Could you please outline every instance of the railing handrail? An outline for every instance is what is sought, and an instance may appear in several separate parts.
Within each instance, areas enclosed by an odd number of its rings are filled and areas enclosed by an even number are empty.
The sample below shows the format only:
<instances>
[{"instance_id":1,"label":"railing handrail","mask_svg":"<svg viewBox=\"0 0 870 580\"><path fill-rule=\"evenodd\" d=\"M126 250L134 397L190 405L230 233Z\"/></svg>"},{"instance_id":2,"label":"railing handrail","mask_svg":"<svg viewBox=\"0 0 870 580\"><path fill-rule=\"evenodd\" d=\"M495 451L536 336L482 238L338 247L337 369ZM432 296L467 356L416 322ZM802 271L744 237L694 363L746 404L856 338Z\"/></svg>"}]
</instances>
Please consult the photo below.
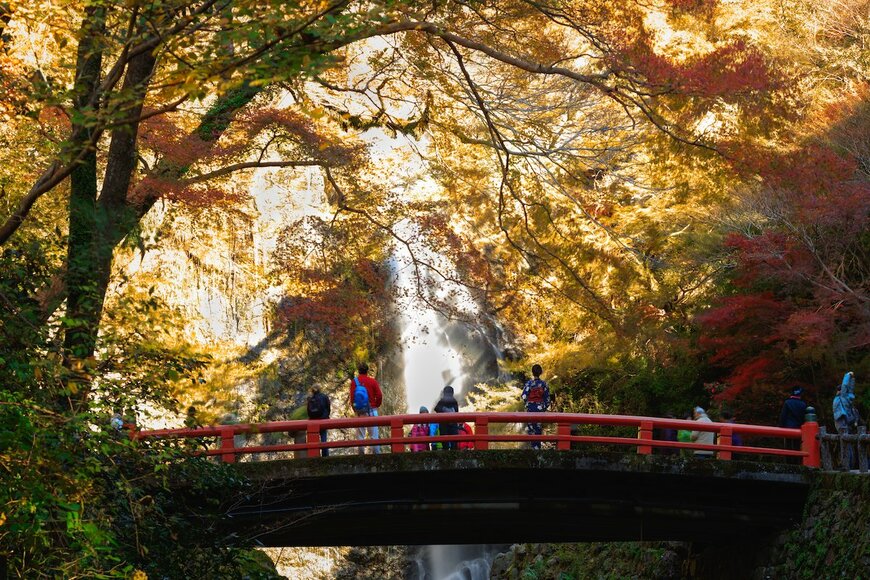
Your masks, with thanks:
<instances>
[{"instance_id":1,"label":"railing handrail","mask_svg":"<svg viewBox=\"0 0 870 580\"><path fill-rule=\"evenodd\" d=\"M716 452L720 459L730 460L733 452L751 455L771 455L801 458L805 466L819 467L818 423L809 422L796 429L735 423L702 422L690 420L626 415L606 415L581 413L523 412L461 412L353 417L342 417L318 420L277 421L255 424L235 424L190 428L137 431L133 438L221 438L221 448L202 451L208 455L221 455L224 461L233 462L236 454L281 451L303 451L312 457L323 449L357 447L388 447L392 453L403 452L408 444L423 443L469 442L477 449L488 449L490 442L555 442L558 450L570 449L572 443L609 444L635 446L640 454L651 454L653 448L685 449L695 452ZM235 447L234 436L266 433L305 433L306 442ZM405 433L405 427L417 424L463 424L475 424L474 434L466 434L411 437ZM389 436L377 439L319 441L320 430L356 429L375 426L389 429ZM720 435L715 445L654 439L653 431L667 429L709 432ZM734 434L801 440L801 450L731 445ZM556 434L528 435L519 433L489 434L490 424L536 423L557 425ZM637 437L578 434L571 430L578 426L619 427L634 427L637 431Z\"/></svg>"},{"instance_id":2,"label":"railing handrail","mask_svg":"<svg viewBox=\"0 0 870 580\"><path fill-rule=\"evenodd\" d=\"M139 431L140 436L175 437L194 437L219 436L229 428L236 434L291 432L306 431L309 424L317 424L319 428L342 429L376 426L387 427L399 420L403 426L422 424L476 423L481 419L486 419L491 423L537 423L556 424L566 422L575 425L640 427L641 422L651 421L654 429L670 428L681 430L699 431L719 433L725 428L730 428L733 433L760 436L801 439L801 429L736 423L704 422L690 420L624 415L607 415L578 413L526 412L460 412L456 413L436 413L389 415L354 417L339 417L324 419L307 419L249 424L245 423L219 425L190 428L166 429Z\"/></svg>"}]
</instances>

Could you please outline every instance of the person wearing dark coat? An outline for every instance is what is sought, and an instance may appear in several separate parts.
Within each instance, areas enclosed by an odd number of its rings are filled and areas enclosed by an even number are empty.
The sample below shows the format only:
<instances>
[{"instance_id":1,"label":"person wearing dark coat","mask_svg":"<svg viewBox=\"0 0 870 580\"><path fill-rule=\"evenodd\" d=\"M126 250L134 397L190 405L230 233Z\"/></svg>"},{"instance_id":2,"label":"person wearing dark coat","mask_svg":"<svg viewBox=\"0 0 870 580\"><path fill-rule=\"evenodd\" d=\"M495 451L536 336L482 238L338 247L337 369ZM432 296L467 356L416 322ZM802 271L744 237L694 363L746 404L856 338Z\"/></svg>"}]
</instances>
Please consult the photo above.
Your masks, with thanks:
<instances>
[{"instance_id":1,"label":"person wearing dark coat","mask_svg":"<svg viewBox=\"0 0 870 580\"><path fill-rule=\"evenodd\" d=\"M527 381L524 386L521 396L527 412L546 412L550 403L550 393L549 388L546 382L540 378L544 369L538 364L534 364L532 367L532 373L534 378ZM527 434L540 436L543 431L543 427L542 423L530 423L526 425ZM533 441L530 446L534 449L541 449L541 441Z\"/></svg>"},{"instance_id":2,"label":"person wearing dark coat","mask_svg":"<svg viewBox=\"0 0 870 580\"><path fill-rule=\"evenodd\" d=\"M805 419L807 404L802 398L803 390L800 386L795 386L792 390L790 395L785 401L782 408L779 421L779 426L787 428L800 428L803 424ZM789 438L784 440L786 449L795 450L800 450L801 446L801 440ZM788 458L788 463L800 463L799 458L792 457Z\"/></svg>"},{"instance_id":3,"label":"person wearing dark coat","mask_svg":"<svg viewBox=\"0 0 870 580\"><path fill-rule=\"evenodd\" d=\"M447 413L451 412L456 413L459 409L458 403L454 396L454 391L453 387L448 385L442 391L441 397L434 408L435 413ZM442 423L440 427L440 431L442 435L457 435L459 432L459 427L457 423ZM445 443L444 449L457 449L457 443L455 440Z\"/></svg>"},{"instance_id":4,"label":"person wearing dark coat","mask_svg":"<svg viewBox=\"0 0 870 580\"><path fill-rule=\"evenodd\" d=\"M664 429L655 429L653 435L654 439L676 442L678 441L678 430L674 428L668 428ZM679 455L680 451L678 448L666 447L661 447L653 449L654 453L668 455ZM672 419L676 419L675 415L671 412L665 413L665 418Z\"/></svg>"},{"instance_id":5,"label":"person wearing dark coat","mask_svg":"<svg viewBox=\"0 0 870 580\"><path fill-rule=\"evenodd\" d=\"M326 394L322 393L318 387L313 387L307 403L307 413L309 419L316 420L328 419L331 412L331 403L329 398ZM327 429L320 429L320 439L323 444L327 441ZM329 449L324 447L321 451L321 455L325 457L329 456Z\"/></svg>"},{"instance_id":6,"label":"person wearing dark coat","mask_svg":"<svg viewBox=\"0 0 870 580\"><path fill-rule=\"evenodd\" d=\"M784 403L781 412L779 422L779 427L792 428L800 428L804 422L806 413L807 403L802 399L803 389L796 385L792 390L791 394Z\"/></svg>"}]
</instances>

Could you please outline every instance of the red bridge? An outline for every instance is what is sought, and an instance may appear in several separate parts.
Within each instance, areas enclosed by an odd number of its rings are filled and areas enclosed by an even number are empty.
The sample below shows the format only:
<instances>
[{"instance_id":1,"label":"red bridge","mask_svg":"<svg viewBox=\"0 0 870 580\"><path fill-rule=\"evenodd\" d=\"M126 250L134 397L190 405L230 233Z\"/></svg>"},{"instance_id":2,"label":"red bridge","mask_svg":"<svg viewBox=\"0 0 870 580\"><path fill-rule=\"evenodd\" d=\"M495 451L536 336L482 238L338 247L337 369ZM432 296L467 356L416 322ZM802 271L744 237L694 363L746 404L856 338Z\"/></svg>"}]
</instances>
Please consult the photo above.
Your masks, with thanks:
<instances>
[{"instance_id":1,"label":"red bridge","mask_svg":"<svg viewBox=\"0 0 870 580\"><path fill-rule=\"evenodd\" d=\"M237 537L271 546L451 544L636 540L683 540L719 542L760 537L788 527L800 518L812 477L821 460L817 423L809 422L799 429L628 416L543 413L449 413L281 422L138 432L136 439L172 437L203 440L194 447L227 463L253 483L253 490L227 510L223 523ZM472 423L474 434L409 438L405 427L418 423ZM663 429L710 431L718 435L715 445L658 440L653 435ZM408 453L411 443L471 442L473 449ZM357 440L357 428L379 426L380 440ZM518 432L526 422L544 423L544 435L536 436ZM381 447L381 455L357 456L357 448ZM696 459L694 451L712 452L714 459ZM539 440L545 449L517 448ZM328 429L331 441L320 442L320 429ZM320 458L321 449L330 449L330 458ZM737 433L745 445L731 444Z\"/></svg>"},{"instance_id":2,"label":"red bridge","mask_svg":"<svg viewBox=\"0 0 870 580\"><path fill-rule=\"evenodd\" d=\"M639 455L652 454L654 449L666 450L710 451L720 460L731 460L736 451L746 459L761 460L773 457L791 457L808 467L820 467L819 425L815 422L807 422L799 429L729 423L709 423L674 419L613 415L546 413L452 413L448 414L416 414L319 420L283 421L255 424L224 425L191 429L171 429L136 432L133 437L172 437L210 441L218 440L220 445L203 451L208 455L220 456L223 462L235 462L239 456L293 452L308 457L320 457L322 449L374 448L392 453L406 453L412 443L470 442L475 450L488 450L501 444L538 442L554 444L557 450L575 449L583 445L607 445L634 448ZM474 434L427 437L408 437L405 428L418 424L470 423ZM714 432L717 443L713 445L655 439L653 433L665 429ZM266 434L284 434L295 442L235 446L239 436L247 438ZM530 435L508 431L507 426L526 423L543 423L545 435ZM381 437L377 440L355 438L357 429L378 427ZM784 449L782 443L788 440L799 441L798 449ZM750 445L732 446L733 435L738 435ZM595 428L611 428L615 434L594 434ZM325 444L320 442L320 430L333 434ZM349 429L352 433L348 439L344 437ZM296 441L302 433L305 439ZM334 437L339 432L343 438Z\"/></svg>"}]
</instances>

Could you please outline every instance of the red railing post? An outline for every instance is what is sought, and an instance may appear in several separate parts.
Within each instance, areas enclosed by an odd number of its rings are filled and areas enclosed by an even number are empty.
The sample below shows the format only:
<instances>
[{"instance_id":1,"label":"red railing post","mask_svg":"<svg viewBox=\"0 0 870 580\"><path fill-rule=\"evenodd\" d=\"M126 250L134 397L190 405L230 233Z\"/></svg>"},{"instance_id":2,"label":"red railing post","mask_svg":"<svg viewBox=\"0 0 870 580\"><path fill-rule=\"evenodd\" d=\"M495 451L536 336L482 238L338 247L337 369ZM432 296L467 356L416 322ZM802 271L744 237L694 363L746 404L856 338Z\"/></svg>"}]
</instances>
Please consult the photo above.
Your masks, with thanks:
<instances>
[{"instance_id":1,"label":"red railing post","mask_svg":"<svg viewBox=\"0 0 870 580\"><path fill-rule=\"evenodd\" d=\"M641 421L638 431L638 439L641 441L652 441L653 429L653 421ZM637 454L652 454L652 445L643 445L639 444L637 448Z\"/></svg>"},{"instance_id":2,"label":"red railing post","mask_svg":"<svg viewBox=\"0 0 870 580\"><path fill-rule=\"evenodd\" d=\"M571 434L571 424L567 422L559 422L557 425L557 433L558 437L557 444L557 450L570 450L571 442L568 438Z\"/></svg>"},{"instance_id":3,"label":"red railing post","mask_svg":"<svg viewBox=\"0 0 870 580\"><path fill-rule=\"evenodd\" d=\"M733 437L733 428L729 426L721 428L718 440L718 444L728 446L732 445ZM732 460L732 452L724 450L718 452L718 458L722 460Z\"/></svg>"},{"instance_id":4,"label":"red railing post","mask_svg":"<svg viewBox=\"0 0 870 580\"><path fill-rule=\"evenodd\" d=\"M310 421L307 425L306 434L306 440L308 444L316 444L320 443L320 435L318 426ZM308 457L316 457L320 455L320 451L318 448L308 447L306 455Z\"/></svg>"},{"instance_id":5,"label":"red railing post","mask_svg":"<svg viewBox=\"0 0 870 580\"><path fill-rule=\"evenodd\" d=\"M484 436L484 439L479 439L474 442L474 450L487 450L489 441L485 438L488 436L488 418L482 417L475 420L475 424L474 429L475 435Z\"/></svg>"},{"instance_id":6,"label":"red railing post","mask_svg":"<svg viewBox=\"0 0 870 580\"><path fill-rule=\"evenodd\" d=\"M231 463L235 462L234 443L234 428L231 426L221 428L221 447L222 451L221 458L224 463Z\"/></svg>"},{"instance_id":7,"label":"red railing post","mask_svg":"<svg viewBox=\"0 0 870 580\"><path fill-rule=\"evenodd\" d=\"M807 454L803 459L803 466L820 468L820 442L818 438L819 426L817 422L813 421L803 422L801 429L801 450Z\"/></svg>"},{"instance_id":8,"label":"red railing post","mask_svg":"<svg viewBox=\"0 0 870 580\"><path fill-rule=\"evenodd\" d=\"M391 453L401 453L405 451L404 430L404 425L400 419L391 419L390 426L390 437L394 439L397 438L402 440L397 442L395 440L391 445Z\"/></svg>"}]
</instances>

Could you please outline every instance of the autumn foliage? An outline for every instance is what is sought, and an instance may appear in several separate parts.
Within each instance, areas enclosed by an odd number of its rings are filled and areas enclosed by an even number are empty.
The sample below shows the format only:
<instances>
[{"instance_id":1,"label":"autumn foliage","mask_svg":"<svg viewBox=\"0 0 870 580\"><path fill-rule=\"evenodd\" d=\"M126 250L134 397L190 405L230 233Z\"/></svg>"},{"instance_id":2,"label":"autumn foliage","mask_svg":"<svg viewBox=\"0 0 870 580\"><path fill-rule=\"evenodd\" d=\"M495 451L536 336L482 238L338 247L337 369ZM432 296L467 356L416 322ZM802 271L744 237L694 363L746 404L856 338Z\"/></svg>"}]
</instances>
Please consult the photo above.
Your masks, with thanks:
<instances>
[{"instance_id":1,"label":"autumn foliage","mask_svg":"<svg viewBox=\"0 0 870 580\"><path fill-rule=\"evenodd\" d=\"M833 109L848 115L839 119L849 132L833 132L829 142L816 141L781 155L744 154L738 161L740 171L761 178L759 190L745 199L745 207L764 220L752 231L731 235L726 242L736 262L733 280L735 293L696 318L702 332L698 343L727 386L719 396L730 401L754 390L781 393L792 383L809 386L811 394L825 400L833 395L832 383L844 368L867 371L870 352L870 258L867 233L870 216L870 183L861 165L867 161L853 145L869 135L865 125L862 136L848 116L857 111L855 105ZM827 405L822 405L822 415L827 414Z\"/></svg>"}]
</instances>

